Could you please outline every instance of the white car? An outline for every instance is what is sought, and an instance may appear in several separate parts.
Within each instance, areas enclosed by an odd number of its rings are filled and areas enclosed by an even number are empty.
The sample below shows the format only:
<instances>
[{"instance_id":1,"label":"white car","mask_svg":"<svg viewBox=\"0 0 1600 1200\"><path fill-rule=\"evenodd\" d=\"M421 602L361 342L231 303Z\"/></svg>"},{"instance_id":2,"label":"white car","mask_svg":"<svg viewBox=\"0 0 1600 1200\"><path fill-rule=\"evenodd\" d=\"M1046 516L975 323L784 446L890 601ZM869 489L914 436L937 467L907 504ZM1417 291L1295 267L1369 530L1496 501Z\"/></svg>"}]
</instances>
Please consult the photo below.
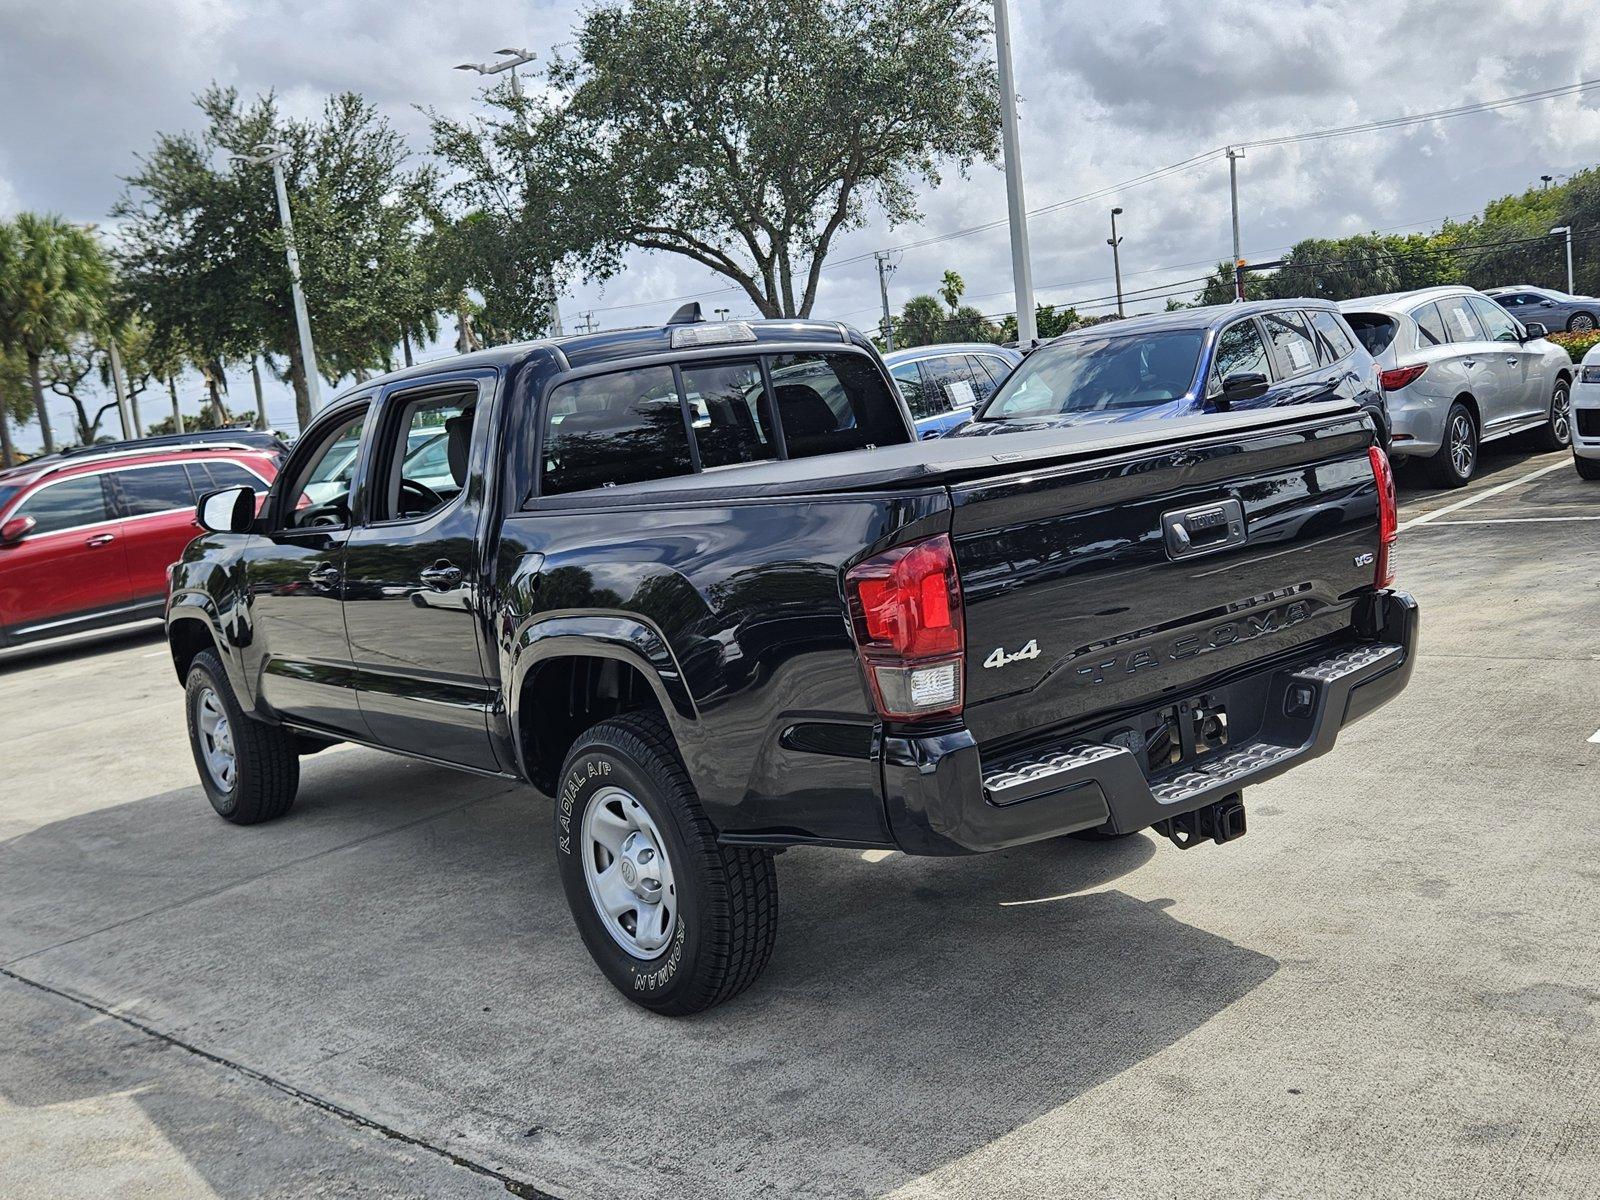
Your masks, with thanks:
<instances>
[{"instance_id":1,"label":"white car","mask_svg":"<svg viewBox=\"0 0 1600 1200\"><path fill-rule=\"evenodd\" d=\"M1589 349L1582 362L1578 378L1572 390L1572 446L1578 475L1587 480L1600 480L1600 344Z\"/></svg>"},{"instance_id":2,"label":"white car","mask_svg":"<svg viewBox=\"0 0 1600 1200\"><path fill-rule=\"evenodd\" d=\"M1546 340L1542 323L1520 324L1498 305L1470 288L1452 286L1348 300L1339 306L1355 333L1378 363L1392 429L1391 456L1422 457L1434 482L1445 487L1462 487L1475 475L1481 443L1535 430L1546 449L1565 449L1571 440L1571 384L1576 371L1566 350Z\"/></svg>"}]
</instances>

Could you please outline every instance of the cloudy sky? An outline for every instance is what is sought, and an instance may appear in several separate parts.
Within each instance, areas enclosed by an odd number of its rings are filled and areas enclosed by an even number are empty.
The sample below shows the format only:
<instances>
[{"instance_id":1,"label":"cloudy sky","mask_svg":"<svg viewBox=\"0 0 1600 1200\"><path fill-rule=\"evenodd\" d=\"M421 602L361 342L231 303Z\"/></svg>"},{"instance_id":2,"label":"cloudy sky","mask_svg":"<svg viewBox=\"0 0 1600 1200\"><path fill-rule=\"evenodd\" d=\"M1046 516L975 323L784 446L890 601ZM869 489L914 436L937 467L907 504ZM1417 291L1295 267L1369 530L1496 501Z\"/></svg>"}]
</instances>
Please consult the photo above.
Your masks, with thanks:
<instances>
[{"instance_id":1,"label":"cloudy sky","mask_svg":"<svg viewBox=\"0 0 1600 1200\"><path fill-rule=\"evenodd\" d=\"M1227 144L1430 111L1600 78L1600 48L1582 6L1566 0L1325 0L1144 0L1012 0L1028 207L1038 208L1090 193ZM477 77L450 67L512 44L543 52L568 40L581 4L482 0L470 5L376 0L0 0L0 214L34 208L85 221L103 220L134 160L159 131L193 127L192 95L213 79L251 93L275 87L293 113L312 115L331 91L352 88L369 95L422 152L426 133L417 105L465 115L476 105ZM1600 162L1600 92L1400 129L1250 151L1239 166L1245 256L1265 260L1304 236L1435 228L1444 217L1472 215L1489 199ZM1230 252L1226 162L1216 161L1035 217L1031 225L1034 276L1041 301L1091 301L1111 292L1107 212L1120 204L1126 287L1152 287L1198 275ZM668 257L640 255L604 287L576 280L561 301L568 322L588 311L602 328L665 318L672 304L638 304L702 291L705 305L749 306L701 267ZM1005 228L904 251L890 287L896 306L953 267L966 279L969 301L994 314L1013 309ZM842 239L834 257L847 258L1005 217L1004 179L998 167L984 165L924 193L922 223L890 230L878 219ZM870 259L827 270L815 314L868 327L877 321L877 282ZM268 413L292 429L292 400L274 387ZM250 409L248 376L233 380L232 407ZM189 382L185 409L198 408L201 387Z\"/></svg>"}]
</instances>

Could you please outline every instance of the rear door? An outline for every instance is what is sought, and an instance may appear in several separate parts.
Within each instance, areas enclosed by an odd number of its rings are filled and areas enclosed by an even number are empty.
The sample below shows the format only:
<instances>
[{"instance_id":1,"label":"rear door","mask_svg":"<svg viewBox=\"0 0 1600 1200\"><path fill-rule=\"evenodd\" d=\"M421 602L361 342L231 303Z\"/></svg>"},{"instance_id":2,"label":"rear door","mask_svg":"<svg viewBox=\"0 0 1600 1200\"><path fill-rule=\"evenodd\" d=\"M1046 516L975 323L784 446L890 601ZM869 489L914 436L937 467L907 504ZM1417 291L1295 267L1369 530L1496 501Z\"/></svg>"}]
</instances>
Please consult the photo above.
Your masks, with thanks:
<instances>
[{"instance_id":1,"label":"rear door","mask_svg":"<svg viewBox=\"0 0 1600 1200\"><path fill-rule=\"evenodd\" d=\"M1442 296L1436 304L1444 330L1453 349L1452 358L1463 371L1467 387L1478 407L1482 422L1481 437L1490 435L1514 421L1517 412L1521 387L1520 378L1496 343L1488 337L1466 294Z\"/></svg>"},{"instance_id":2,"label":"rear door","mask_svg":"<svg viewBox=\"0 0 1600 1200\"><path fill-rule=\"evenodd\" d=\"M195 518L196 497L185 466L179 462L121 468L109 474L119 517L131 592L134 599L157 599L165 596L168 566L180 557L184 548L201 530Z\"/></svg>"},{"instance_id":3,"label":"rear door","mask_svg":"<svg viewBox=\"0 0 1600 1200\"><path fill-rule=\"evenodd\" d=\"M1274 365L1274 383L1266 398L1270 405L1293 405L1337 399L1342 394L1340 373L1326 365L1320 356L1316 338L1303 312L1299 310L1285 309L1261 314L1260 322Z\"/></svg>"},{"instance_id":4,"label":"rear door","mask_svg":"<svg viewBox=\"0 0 1600 1200\"><path fill-rule=\"evenodd\" d=\"M74 625L131 608L131 601L124 550L109 491L102 473L48 480L33 489L9 511L7 518L31 517L38 523L29 535L13 545L0 545L0 622L11 635L40 636L71 632Z\"/></svg>"}]
</instances>

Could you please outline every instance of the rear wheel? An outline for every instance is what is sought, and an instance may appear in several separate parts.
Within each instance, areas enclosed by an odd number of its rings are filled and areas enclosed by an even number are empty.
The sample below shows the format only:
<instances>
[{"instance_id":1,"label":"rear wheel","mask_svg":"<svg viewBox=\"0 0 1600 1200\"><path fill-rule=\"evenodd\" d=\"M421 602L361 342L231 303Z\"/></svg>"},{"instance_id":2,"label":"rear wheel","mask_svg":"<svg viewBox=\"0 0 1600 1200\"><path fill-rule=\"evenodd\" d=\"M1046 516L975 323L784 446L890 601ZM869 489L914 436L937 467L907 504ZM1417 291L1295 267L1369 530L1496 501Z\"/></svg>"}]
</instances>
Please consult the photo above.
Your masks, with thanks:
<instances>
[{"instance_id":1,"label":"rear wheel","mask_svg":"<svg viewBox=\"0 0 1600 1200\"><path fill-rule=\"evenodd\" d=\"M1553 451L1566 449L1571 444L1571 409L1570 382L1560 378L1553 389L1547 422L1537 433L1536 441L1540 448Z\"/></svg>"},{"instance_id":2,"label":"rear wheel","mask_svg":"<svg viewBox=\"0 0 1600 1200\"><path fill-rule=\"evenodd\" d=\"M1567 325L1568 330L1574 332L1586 332L1594 330L1597 325L1596 316L1588 312L1580 312L1571 317Z\"/></svg>"},{"instance_id":3,"label":"rear wheel","mask_svg":"<svg viewBox=\"0 0 1600 1200\"><path fill-rule=\"evenodd\" d=\"M231 822L244 826L281 817L293 804L299 781L298 757L293 736L282 728L255 719L242 712L218 657L208 650L195 656L187 676L186 699L189 738L203 788L216 812Z\"/></svg>"},{"instance_id":4,"label":"rear wheel","mask_svg":"<svg viewBox=\"0 0 1600 1200\"><path fill-rule=\"evenodd\" d=\"M1440 449L1425 461L1430 480L1438 486L1452 488L1462 487L1469 482L1476 470L1479 448L1477 426L1469 409L1463 403L1455 402L1450 407L1445 424L1444 436Z\"/></svg>"},{"instance_id":5,"label":"rear wheel","mask_svg":"<svg viewBox=\"0 0 1600 1200\"><path fill-rule=\"evenodd\" d=\"M776 939L777 895L773 855L767 850L720 845L682 764L668 727L659 715L633 713L602 722L582 735L569 753L562 772L554 813L558 867L569 906L590 955L615 987L636 1004L663 1014L680 1015L704 1010L737 995L755 980L769 960Z\"/></svg>"},{"instance_id":6,"label":"rear wheel","mask_svg":"<svg viewBox=\"0 0 1600 1200\"><path fill-rule=\"evenodd\" d=\"M1578 475L1584 480L1600 480L1600 459L1575 457L1574 462Z\"/></svg>"}]
</instances>

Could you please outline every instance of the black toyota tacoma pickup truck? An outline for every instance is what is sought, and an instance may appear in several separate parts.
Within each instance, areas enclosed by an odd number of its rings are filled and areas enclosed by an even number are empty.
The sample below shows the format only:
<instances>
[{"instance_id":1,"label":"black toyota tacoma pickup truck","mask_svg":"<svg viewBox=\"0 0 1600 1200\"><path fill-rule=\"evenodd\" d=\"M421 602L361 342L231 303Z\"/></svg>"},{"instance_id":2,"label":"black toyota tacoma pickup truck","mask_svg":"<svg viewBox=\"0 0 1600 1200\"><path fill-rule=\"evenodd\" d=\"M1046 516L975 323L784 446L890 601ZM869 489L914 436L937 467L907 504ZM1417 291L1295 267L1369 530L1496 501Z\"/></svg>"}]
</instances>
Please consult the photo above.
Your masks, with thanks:
<instances>
[{"instance_id":1,"label":"black toyota tacoma pickup truck","mask_svg":"<svg viewBox=\"0 0 1600 1200\"><path fill-rule=\"evenodd\" d=\"M772 953L777 913L773 853L798 844L893 849L926 856L980 852L1078 832L1106 838L1153 827L1183 847L1244 833L1241 788L1329 750L1337 732L1404 688L1416 657L1416 604L1390 585L1393 485L1369 418L1348 401L1183 418L915 442L910 416L870 343L841 324L770 321L694 324L543 340L431 363L365 384L333 401L303 433L263 503L246 488L209 493L199 505L203 533L172 568L167 626L200 778L217 813L242 825L282 816L294 800L302 755L343 740L531 784L552 797L555 854L578 929L601 970L633 1001L668 1014L701 1010L746 988Z\"/></svg>"}]
</instances>

